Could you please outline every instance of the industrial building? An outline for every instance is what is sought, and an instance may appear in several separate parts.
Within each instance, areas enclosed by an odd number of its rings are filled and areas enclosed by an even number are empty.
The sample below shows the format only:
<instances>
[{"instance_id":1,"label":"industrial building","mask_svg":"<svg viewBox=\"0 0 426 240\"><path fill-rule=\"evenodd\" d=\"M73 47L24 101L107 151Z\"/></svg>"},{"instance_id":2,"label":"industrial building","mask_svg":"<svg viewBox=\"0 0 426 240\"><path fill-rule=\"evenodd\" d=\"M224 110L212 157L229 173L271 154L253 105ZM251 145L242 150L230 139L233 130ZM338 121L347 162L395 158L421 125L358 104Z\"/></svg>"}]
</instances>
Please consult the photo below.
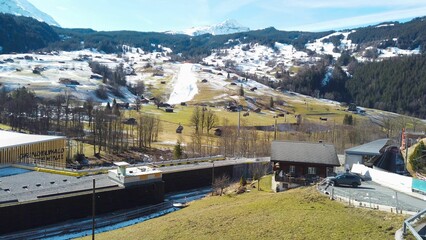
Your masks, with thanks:
<instances>
[{"instance_id":1,"label":"industrial building","mask_svg":"<svg viewBox=\"0 0 426 240\"><path fill-rule=\"evenodd\" d=\"M16 163L38 164L59 167L65 167L66 163L66 158L65 137L59 136L38 135L28 134L0 130L0 165L5 164L18 164Z\"/></svg>"},{"instance_id":2,"label":"industrial building","mask_svg":"<svg viewBox=\"0 0 426 240\"><path fill-rule=\"evenodd\" d=\"M382 154L381 150L386 146L391 145L391 140L389 139L380 139L365 144L348 149L345 150L345 168L350 169L352 168L352 165L358 163L363 164L366 162L368 162L373 158Z\"/></svg>"}]
</instances>

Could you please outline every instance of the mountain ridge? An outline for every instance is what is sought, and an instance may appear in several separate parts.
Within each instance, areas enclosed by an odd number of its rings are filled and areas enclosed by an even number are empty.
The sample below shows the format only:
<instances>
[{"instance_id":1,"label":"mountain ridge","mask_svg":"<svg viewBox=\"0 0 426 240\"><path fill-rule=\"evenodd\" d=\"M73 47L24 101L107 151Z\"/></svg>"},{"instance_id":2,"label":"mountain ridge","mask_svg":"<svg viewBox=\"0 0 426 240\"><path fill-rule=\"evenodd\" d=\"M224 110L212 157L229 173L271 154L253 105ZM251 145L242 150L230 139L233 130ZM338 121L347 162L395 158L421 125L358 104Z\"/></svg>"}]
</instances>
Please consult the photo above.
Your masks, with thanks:
<instances>
[{"instance_id":1,"label":"mountain ridge","mask_svg":"<svg viewBox=\"0 0 426 240\"><path fill-rule=\"evenodd\" d=\"M30 17L35 19L41 22L44 22L50 25L56 26L60 26L51 16L43 12L37 8L32 4L26 0L0 0L0 13L13 14L11 15Z\"/></svg>"},{"instance_id":2,"label":"mountain ridge","mask_svg":"<svg viewBox=\"0 0 426 240\"><path fill-rule=\"evenodd\" d=\"M224 35L243 32L247 32L251 29L240 24L234 19L228 19L218 24L202 26L198 27L194 27L181 31L168 31L165 33L174 34L183 34L191 36L197 36L205 34L218 35Z\"/></svg>"}]
</instances>

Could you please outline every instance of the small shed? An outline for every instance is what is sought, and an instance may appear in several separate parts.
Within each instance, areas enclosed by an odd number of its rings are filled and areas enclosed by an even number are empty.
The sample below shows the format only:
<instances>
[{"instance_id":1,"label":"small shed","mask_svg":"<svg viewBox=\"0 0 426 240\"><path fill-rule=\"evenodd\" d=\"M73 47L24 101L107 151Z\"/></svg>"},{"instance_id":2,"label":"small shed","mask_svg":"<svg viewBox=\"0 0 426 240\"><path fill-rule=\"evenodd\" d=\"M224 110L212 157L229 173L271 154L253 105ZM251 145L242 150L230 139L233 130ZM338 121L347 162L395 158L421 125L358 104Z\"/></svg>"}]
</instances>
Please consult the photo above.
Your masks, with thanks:
<instances>
[{"instance_id":1,"label":"small shed","mask_svg":"<svg viewBox=\"0 0 426 240\"><path fill-rule=\"evenodd\" d=\"M203 79L201 82L203 83L207 83L209 81L207 79Z\"/></svg>"},{"instance_id":2,"label":"small shed","mask_svg":"<svg viewBox=\"0 0 426 240\"><path fill-rule=\"evenodd\" d=\"M172 108L172 106L170 104L162 102L160 102L159 105L159 107Z\"/></svg>"},{"instance_id":3,"label":"small shed","mask_svg":"<svg viewBox=\"0 0 426 240\"><path fill-rule=\"evenodd\" d=\"M214 135L217 136L221 136L222 134L222 130L218 128L214 130Z\"/></svg>"},{"instance_id":4,"label":"small shed","mask_svg":"<svg viewBox=\"0 0 426 240\"><path fill-rule=\"evenodd\" d=\"M123 124L130 125L136 125L137 123L136 119L134 118L127 118L129 119L125 119L123 122Z\"/></svg>"},{"instance_id":5,"label":"small shed","mask_svg":"<svg viewBox=\"0 0 426 240\"><path fill-rule=\"evenodd\" d=\"M174 109L169 107L167 108L165 108L165 112L169 113L173 113L174 111Z\"/></svg>"},{"instance_id":6,"label":"small shed","mask_svg":"<svg viewBox=\"0 0 426 240\"><path fill-rule=\"evenodd\" d=\"M70 79L71 78L59 78L59 82L62 84L67 85L80 85L80 83L78 81Z\"/></svg>"},{"instance_id":7,"label":"small shed","mask_svg":"<svg viewBox=\"0 0 426 240\"><path fill-rule=\"evenodd\" d=\"M117 107L121 109L128 109L130 105L127 101L126 103L116 103Z\"/></svg>"},{"instance_id":8,"label":"small shed","mask_svg":"<svg viewBox=\"0 0 426 240\"><path fill-rule=\"evenodd\" d=\"M176 133L177 133L181 134L184 128L182 125L179 125L177 129L176 128Z\"/></svg>"},{"instance_id":9,"label":"small shed","mask_svg":"<svg viewBox=\"0 0 426 240\"><path fill-rule=\"evenodd\" d=\"M90 79L94 79L99 80L103 79L103 76L98 74L92 74L90 77Z\"/></svg>"},{"instance_id":10,"label":"small shed","mask_svg":"<svg viewBox=\"0 0 426 240\"><path fill-rule=\"evenodd\" d=\"M257 87L252 87L254 88L250 88L250 91L254 91L257 90Z\"/></svg>"}]
</instances>

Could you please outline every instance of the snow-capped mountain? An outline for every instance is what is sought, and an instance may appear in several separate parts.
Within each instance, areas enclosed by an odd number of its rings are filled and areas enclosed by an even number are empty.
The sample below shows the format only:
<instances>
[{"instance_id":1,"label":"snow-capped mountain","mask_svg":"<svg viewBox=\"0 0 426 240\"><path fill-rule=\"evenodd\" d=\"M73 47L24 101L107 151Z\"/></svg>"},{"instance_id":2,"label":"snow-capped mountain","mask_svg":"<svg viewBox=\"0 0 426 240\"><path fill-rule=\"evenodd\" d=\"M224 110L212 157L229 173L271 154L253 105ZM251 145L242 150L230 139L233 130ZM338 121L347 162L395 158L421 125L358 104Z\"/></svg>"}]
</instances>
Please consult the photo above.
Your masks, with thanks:
<instances>
[{"instance_id":1,"label":"snow-capped mountain","mask_svg":"<svg viewBox=\"0 0 426 240\"><path fill-rule=\"evenodd\" d=\"M243 26L237 22L238 21L231 19L230 19L218 24L209 26L193 27L189 29L183 31L177 32L168 32L166 33L177 34L184 34L192 36L196 36L209 33L209 34L216 35L223 35L242 32L250 31L251 30L247 27Z\"/></svg>"},{"instance_id":2,"label":"snow-capped mountain","mask_svg":"<svg viewBox=\"0 0 426 240\"><path fill-rule=\"evenodd\" d=\"M56 26L60 26L52 17L38 9L29 2L26 0L0 0L0 12L3 13L13 14L14 15L30 17L42 22L46 22L47 24Z\"/></svg>"}]
</instances>

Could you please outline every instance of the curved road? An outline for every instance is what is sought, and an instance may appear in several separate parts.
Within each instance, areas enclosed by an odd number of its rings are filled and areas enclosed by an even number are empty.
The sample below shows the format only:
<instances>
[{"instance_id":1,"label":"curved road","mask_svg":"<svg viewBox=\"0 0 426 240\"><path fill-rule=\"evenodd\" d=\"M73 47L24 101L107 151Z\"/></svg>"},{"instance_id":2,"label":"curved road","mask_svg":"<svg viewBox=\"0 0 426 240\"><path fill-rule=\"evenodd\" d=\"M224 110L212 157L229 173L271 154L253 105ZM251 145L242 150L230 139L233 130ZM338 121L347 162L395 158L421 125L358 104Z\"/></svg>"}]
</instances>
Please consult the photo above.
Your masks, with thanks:
<instances>
[{"instance_id":1,"label":"curved road","mask_svg":"<svg viewBox=\"0 0 426 240\"><path fill-rule=\"evenodd\" d=\"M370 202L373 205L381 205L388 206L394 208L397 206L399 210L400 209L411 212L417 212L426 209L426 201L409 195L404 193L398 192L394 190L380 185L371 181L363 181L361 186L357 188L338 186L334 186L334 195L365 203L369 206ZM327 188L327 192L331 192L332 187L331 186ZM322 190L324 189L322 186Z\"/></svg>"}]
</instances>

